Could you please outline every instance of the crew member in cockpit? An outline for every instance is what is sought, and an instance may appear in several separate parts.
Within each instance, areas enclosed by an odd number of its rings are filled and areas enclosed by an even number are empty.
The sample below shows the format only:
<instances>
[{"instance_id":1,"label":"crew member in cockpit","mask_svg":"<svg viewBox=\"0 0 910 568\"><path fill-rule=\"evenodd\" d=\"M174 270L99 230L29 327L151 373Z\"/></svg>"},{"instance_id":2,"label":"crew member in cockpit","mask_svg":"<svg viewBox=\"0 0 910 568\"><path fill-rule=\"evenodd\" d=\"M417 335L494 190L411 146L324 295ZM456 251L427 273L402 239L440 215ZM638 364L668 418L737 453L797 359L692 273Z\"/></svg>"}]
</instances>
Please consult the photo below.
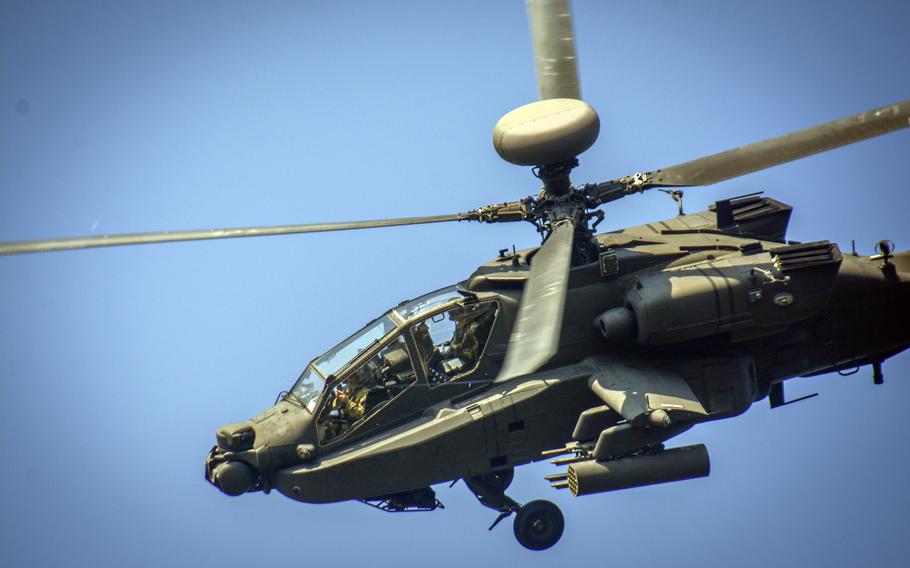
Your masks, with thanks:
<instances>
[{"instance_id":1,"label":"crew member in cockpit","mask_svg":"<svg viewBox=\"0 0 910 568\"><path fill-rule=\"evenodd\" d=\"M351 381L343 388L336 391L336 403L344 418L353 423L361 419L365 413L365 404L366 398L369 393L369 388L358 381L356 381L356 377L352 377Z\"/></svg>"},{"instance_id":2,"label":"crew member in cockpit","mask_svg":"<svg viewBox=\"0 0 910 568\"><path fill-rule=\"evenodd\" d=\"M479 358L492 324L494 312L486 306L469 305L452 311L451 318L456 322L455 331L450 342L451 353L459 358L462 362L464 369L470 369L476 364Z\"/></svg>"},{"instance_id":3,"label":"crew member in cockpit","mask_svg":"<svg viewBox=\"0 0 910 568\"><path fill-rule=\"evenodd\" d=\"M364 416L366 399L369 393L369 388L362 383L358 374L353 374L346 383L340 384L334 389L330 412L337 414L326 423L325 439L330 440L346 433Z\"/></svg>"},{"instance_id":4,"label":"crew member in cockpit","mask_svg":"<svg viewBox=\"0 0 910 568\"><path fill-rule=\"evenodd\" d=\"M446 315L455 327L430 319L416 324L413 329L413 335L426 364L430 384L435 384L447 381L473 368L478 361L491 328L496 309L490 304L475 305L458 306L448 311ZM442 336L444 329L451 329L449 339L436 343L432 337Z\"/></svg>"}]
</instances>

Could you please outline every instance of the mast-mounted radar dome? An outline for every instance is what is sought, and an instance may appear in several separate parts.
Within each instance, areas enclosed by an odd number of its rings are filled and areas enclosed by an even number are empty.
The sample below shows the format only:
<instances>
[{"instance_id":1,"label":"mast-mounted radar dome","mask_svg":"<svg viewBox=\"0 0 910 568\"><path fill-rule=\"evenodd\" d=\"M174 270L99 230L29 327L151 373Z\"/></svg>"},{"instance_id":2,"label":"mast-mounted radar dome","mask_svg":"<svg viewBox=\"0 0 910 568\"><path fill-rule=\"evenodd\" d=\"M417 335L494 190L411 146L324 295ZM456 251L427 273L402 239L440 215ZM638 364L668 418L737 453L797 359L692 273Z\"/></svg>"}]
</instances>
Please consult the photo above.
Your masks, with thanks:
<instances>
[{"instance_id":1,"label":"mast-mounted radar dome","mask_svg":"<svg viewBox=\"0 0 910 568\"><path fill-rule=\"evenodd\" d=\"M502 117L494 127L493 142L497 153L505 160L516 165L540 166L570 162L596 142L600 126L599 117L593 108L581 100L566 98L556 98L537 101L514 109Z\"/></svg>"}]
</instances>

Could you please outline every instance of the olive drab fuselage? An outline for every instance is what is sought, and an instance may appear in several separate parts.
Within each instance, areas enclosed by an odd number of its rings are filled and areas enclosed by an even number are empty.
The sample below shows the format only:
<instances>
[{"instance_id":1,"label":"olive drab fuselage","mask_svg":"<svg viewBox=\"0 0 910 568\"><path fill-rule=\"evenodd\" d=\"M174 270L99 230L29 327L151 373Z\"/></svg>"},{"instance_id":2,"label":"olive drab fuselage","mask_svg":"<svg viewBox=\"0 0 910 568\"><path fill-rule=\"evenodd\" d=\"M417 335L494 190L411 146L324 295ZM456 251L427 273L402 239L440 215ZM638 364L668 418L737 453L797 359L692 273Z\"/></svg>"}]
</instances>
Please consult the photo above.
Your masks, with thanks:
<instances>
[{"instance_id":1,"label":"olive drab fuselage","mask_svg":"<svg viewBox=\"0 0 910 568\"><path fill-rule=\"evenodd\" d=\"M751 197L721 202L712 210L596 236L597 260L572 268L558 353L542 370L498 384L494 381L503 362L525 281L537 249L500 254L444 296L438 305L424 306L405 317L392 310L394 325L325 380L324 388L310 397L291 394L252 421L223 427L206 463L207 478L229 494L272 489L304 503L404 498L405 508L432 484L489 474L565 452L594 462L629 455L643 447L654 447L701 422L736 416L770 394L772 403L782 403L784 379L879 363L910 346L910 252L860 257L825 241L801 244L784 241L791 208L770 198ZM373 385L357 391L356 411L344 411L342 389L358 381ZM583 492L584 467L568 468L572 492ZM464 324L466 312L488 314L482 323ZM632 397L622 384L639 385L645 398ZM733 220L719 224L720 210Z\"/></svg>"},{"instance_id":2,"label":"olive drab fuselage","mask_svg":"<svg viewBox=\"0 0 910 568\"><path fill-rule=\"evenodd\" d=\"M516 466L550 457L561 470L547 477L553 487L581 495L708 476L711 462L704 445L667 448L664 443L703 422L736 416L766 396L773 408L787 403L783 382L789 378L872 366L874 383L883 383L882 362L910 346L910 252L895 253L889 241L880 241L877 255L863 258L826 241L796 243L785 240L792 207L756 194L718 201L710 210L684 216L681 189L708 186L910 127L910 100L905 100L676 164L592 183L573 184L572 171L600 134L600 115L581 95L569 0L526 0L538 78L539 99L507 112L493 129L493 147L506 162L532 168L535 193L513 201L496 202L457 213L356 221L96 235L0 243L0 256L114 246L328 232L453 222L498 223L527 222L544 238L540 248L501 253L462 282L397 305L312 362L277 403L249 421L221 426L205 463L205 478L228 495L275 490L295 500L319 503L356 499L389 512L439 509L432 485L460 478L483 505L500 513L492 526L514 513L514 536L529 550L553 547L563 533L564 519L556 504L540 499L521 505L505 494ZM677 218L598 235L595 228L607 217L606 204L654 189L668 193L679 204ZM406 160L382 171L405 179ZM471 165L463 163L457 174L473 184Z\"/></svg>"}]
</instances>

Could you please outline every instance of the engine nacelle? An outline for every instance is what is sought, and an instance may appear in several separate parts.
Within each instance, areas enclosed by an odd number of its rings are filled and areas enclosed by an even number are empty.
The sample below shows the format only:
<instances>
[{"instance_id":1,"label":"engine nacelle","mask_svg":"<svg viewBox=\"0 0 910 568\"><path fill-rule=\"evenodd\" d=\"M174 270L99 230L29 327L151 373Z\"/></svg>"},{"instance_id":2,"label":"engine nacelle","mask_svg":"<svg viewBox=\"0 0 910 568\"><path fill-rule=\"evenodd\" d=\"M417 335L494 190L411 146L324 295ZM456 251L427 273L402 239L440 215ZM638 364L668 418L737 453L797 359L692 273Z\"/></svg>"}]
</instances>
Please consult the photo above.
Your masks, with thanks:
<instances>
[{"instance_id":1,"label":"engine nacelle","mask_svg":"<svg viewBox=\"0 0 910 568\"><path fill-rule=\"evenodd\" d=\"M594 319L594 325L607 340L611 342L617 342L632 339L636 336L636 321L635 314L627 308L623 307L618 307L608 310Z\"/></svg>"},{"instance_id":2,"label":"engine nacelle","mask_svg":"<svg viewBox=\"0 0 910 568\"><path fill-rule=\"evenodd\" d=\"M827 301L842 259L836 245L825 241L778 247L766 252L756 252L714 260L710 255L708 259L670 267L655 273L641 276L633 284L625 297L625 307L634 313L637 343L655 345L681 342L730 331L734 341L760 336L778 331L788 324L814 315ZM627 333L629 328L615 308L600 316L605 326L616 334Z\"/></svg>"},{"instance_id":3,"label":"engine nacelle","mask_svg":"<svg viewBox=\"0 0 910 568\"><path fill-rule=\"evenodd\" d=\"M637 341L642 344L658 345L689 340L711 335L731 328L741 314L748 314L747 282L745 277L736 270L731 269L724 271L692 267L685 270L664 271L639 278L627 293L626 304L634 312L637 329Z\"/></svg>"}]
</instances>

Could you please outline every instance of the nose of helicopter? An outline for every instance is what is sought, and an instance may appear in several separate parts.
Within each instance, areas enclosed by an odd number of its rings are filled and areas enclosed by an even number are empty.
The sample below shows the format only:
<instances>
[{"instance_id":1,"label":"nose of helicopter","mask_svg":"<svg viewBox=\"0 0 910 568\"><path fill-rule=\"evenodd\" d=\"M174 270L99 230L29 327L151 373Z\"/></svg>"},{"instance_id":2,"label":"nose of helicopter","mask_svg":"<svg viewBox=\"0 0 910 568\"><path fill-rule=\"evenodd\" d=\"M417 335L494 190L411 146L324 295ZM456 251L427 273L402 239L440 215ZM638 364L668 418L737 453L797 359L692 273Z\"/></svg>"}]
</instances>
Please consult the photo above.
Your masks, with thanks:
<instances>
[{"instance_id":1,"label":"nose of helicopter","mask_svg":"<svg viewBox=\"0 0 910 568\"><path fill-rule=\"evenodd\" d=\"M248 463L238 460L228 460L215 464L211 453L206 460L206 477L208 481L217 487L224 493L230 496L238 496L255 488L257 484L258 471Z\"/></svg>"},{"instance_id":2,"label":"nose of helicopter","mask_svg":"<svg viewBox=\"0 0 910 568\"><path fill-rule=\"evenodd\" d=\"M238 496L257 487L259 475L258 464L260 460L253 449L256 439L256 431L253 422L227 424L216 431L217 444L211 450L205 460L205 478L229 496Z\"/></svg>"},{"instance_id":3,"label":"nose of helicopter","mask_svg":"<svg viewBox=\"0 0 910 568\"><path fill-rule=\"evenodd\" d=\"M287 401L281 401L250 421L224 425L216 431L216 444L210 451L205 460L205 479L229 496L237 496L247 492L262 490L268 492L271 488L270 476L273 470L301 460L310 454L297 451L312 421L311 415L304 409Z\"/></svg>"}]
</instances>

